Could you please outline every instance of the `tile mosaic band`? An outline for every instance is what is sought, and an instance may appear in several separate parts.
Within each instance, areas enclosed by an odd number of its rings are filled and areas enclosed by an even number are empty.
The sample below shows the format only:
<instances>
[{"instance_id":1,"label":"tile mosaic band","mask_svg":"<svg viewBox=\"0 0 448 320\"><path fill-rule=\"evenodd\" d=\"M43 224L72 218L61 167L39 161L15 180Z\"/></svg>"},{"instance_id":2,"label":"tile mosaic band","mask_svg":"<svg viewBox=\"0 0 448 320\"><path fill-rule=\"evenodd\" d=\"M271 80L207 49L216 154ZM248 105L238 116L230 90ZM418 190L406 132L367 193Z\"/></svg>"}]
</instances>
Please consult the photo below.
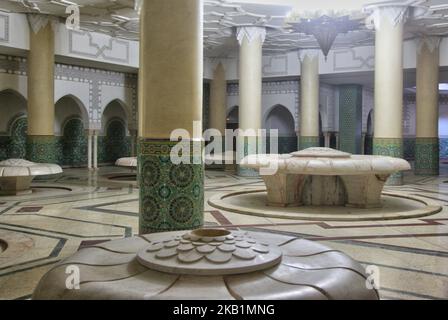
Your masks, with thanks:
<instances>
[{"instance_id":1,"label":"tile mosaic band","mask_svg":"<svg viewBox=\"0 0 448 320\"><path fill-rule=\"evenodd\" d=\"M376 155L387 156L399 158L403 158L403 138L373 138L373 154ZM403 184L403 174L404 173L401 172L391 175L386 184L387 185L398 186Z\"/></svg>"},{"instance_id":2,"label":"tile mosaic band","mask_svg":"<svg viewBox=\"0 0 448 320\"><path fill-rule=\"evenodd\" d=\"M439 137L433 138L416 138L415 149L415 175L439 175Z\"/></svg>"},{"instance_id":3,"label":"tile mosaic band","mask_svg":"<svg viewBox=\"0 0 448 320\"><path fill-rule=\"evenodd\" d=\"M202 142L187 142L191 152L189 158L191 164L173 164L170 158L171 150L179 143L166 140L156 140L140 138L138 149L138 171L140 190L139 229L140 234L180 230L195 229L204 225L204 165L202 161ZM192 146L196 143L200 143L199 152L192 151L199 149Z\"/></svg>"},{"instance_id":4,"label":"tile mosaic band","mask_svg":"<svg viewBox=\"0 0 448 320\"><path fill-rule=\"evenodd\" d=\"M27 144L26 148L27 160L38 163L58 163L58 157L59 159L58 150L58 144L56 136L27 136Z\"/></svg>"}]
</instances>

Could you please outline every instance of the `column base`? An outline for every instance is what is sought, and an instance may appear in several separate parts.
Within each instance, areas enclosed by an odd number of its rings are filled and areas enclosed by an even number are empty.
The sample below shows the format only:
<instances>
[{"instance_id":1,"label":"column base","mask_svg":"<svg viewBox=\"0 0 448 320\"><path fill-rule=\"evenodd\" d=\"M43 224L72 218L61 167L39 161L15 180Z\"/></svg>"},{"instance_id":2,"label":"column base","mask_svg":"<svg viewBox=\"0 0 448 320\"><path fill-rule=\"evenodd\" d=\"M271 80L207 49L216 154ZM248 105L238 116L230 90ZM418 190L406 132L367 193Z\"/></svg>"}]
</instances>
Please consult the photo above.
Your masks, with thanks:
<instances>
[{"instance_id":1,"label":"column base","mask_svg":"<svg viewBox=\"0 0 448 320\"><path fill-rule=\"evenodd\" d=\"M261 137L253 136L240 136L236 138L237 142L237 154L236 158L237 162L237 175L241 177L247 177L258 178L259 174L257 170L249 168L244 168L239 165L240 161L246 156L256 154L262 152L258 152L258 143L264 143L264 141L260 141Z\"/></svg>"},{"instance_id":2,"label":"column base","mask_svg":"<svg viewBox=\"0 0 448 320\"><path fill-rule=\"evenodd\" d=\"M440 154L439 145L439 137L433 138L416 138L415 153L415 175L422 175L439 176L439 152Z\"/></svg>"},{"instance_id":3,"label":"column base","mask_svg":"<svg viewBox=\"0 0 448 320\"><path fill-rule=\"evenodd\" d=\"M388 156L398 158L403 158L403 138L373 138L373 155ZM403 185L403 172L399 172L391 175L385 184L391 186L399 186Z\"/></svg>"},{"instance_id":4,"label":"column base","mask_svg":"<svg viewBox=\"0 0 448 320\"><path fill-rule=\"evenodd\" d=\"M299 136L299 150L303 150L309 148L315 147L319 147L320 145L320 140L318 136Z\"/></svg>"},{"instance_id":5,"label":"column base","mask_svg":"<svg viewBox=\"0 0 448 320\"><path fill-rule=\"evenodd\" d=\"M59 153L57 140L55 136L27 136L27 142L26 157L29 161L37 163L51 163L55 164L59 163Z\"/></svg>"},{"instance_id":6,"label":"column base","mask_svg":"<svg viewBox=\"0 0 448 320\"><path fill-rule=\"evenodd\" d=\"M186 230L199 228L203 226L204 220L204 167L201 150L195 155L193 151L193 142L187 142L185 147L190 148L189 164L173 164L170 157L171 150L179 143L166 140L139 139L138 158L138 181L140 189L139 232L143 234L180 230Z\"/></svg>"}]
</instances>

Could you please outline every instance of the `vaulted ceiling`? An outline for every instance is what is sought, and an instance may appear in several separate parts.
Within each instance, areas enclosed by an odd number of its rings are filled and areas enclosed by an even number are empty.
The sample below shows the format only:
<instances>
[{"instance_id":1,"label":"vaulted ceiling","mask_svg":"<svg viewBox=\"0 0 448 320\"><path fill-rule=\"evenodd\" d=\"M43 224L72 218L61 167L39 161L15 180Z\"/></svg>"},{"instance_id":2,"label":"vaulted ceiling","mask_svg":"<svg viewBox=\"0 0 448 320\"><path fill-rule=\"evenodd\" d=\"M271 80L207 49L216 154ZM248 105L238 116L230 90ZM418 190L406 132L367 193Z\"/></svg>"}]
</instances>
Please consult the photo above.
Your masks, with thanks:
<instances>
[{"instance_id":1,"label":"vaulted ceiling","mask_svg":"<svg viewBox=\"0 0 448 320\"><path fill-rule=\"evenodd\" d=\"M248 25L266 27L268 32L264 47L265 53L283 52L303 48L314 48L318 46L313 36L307 35L294 31L288 23L291 12L296 12L312 10L314 3L316 10L322 10L322 3L337 3L333 0L234 0L204 0L204 44L207 56L223 57L235 54L236 44L234 33L236 27ZM134 0L75 0L71 1L61 0L3 0L0 4L0 10L24 13L33 13L50 14L64 18L68 16L65 11L68 5L75 3L80 6L82 28L132 40L138 40L138 27L139 19ZM406 38L411 38L421 33L443 35L448 35L448 0L412 1L418 3L427 9L425 14L416 19L409 22L406 29ZM345 47L374 44L374 32L363 24L360 29L344 34L340 34L336 40L335 47ZM343 8L343 3L352 3L359 8L363 5L378 0L338 0L339 5ZM358 11L354 14L357 19L363 20L368 16Z\"/></svg>"}]
</instances>

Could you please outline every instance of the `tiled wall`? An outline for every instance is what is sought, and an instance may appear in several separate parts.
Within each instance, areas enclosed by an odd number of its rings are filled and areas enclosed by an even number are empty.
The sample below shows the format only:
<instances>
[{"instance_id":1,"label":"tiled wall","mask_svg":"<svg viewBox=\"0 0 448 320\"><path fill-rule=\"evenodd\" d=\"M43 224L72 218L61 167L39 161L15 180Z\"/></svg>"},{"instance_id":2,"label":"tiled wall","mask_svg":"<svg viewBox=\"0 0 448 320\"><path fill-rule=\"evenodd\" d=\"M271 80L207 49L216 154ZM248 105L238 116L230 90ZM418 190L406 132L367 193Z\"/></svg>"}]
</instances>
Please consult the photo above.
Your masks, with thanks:
<instances>
[{"instance_id":1,"label":"tiled wall","mask_svg":"<svg viewBox=\"0 0 448 320\"><path fill-rule=\"evenodd\" d=\"M63 129L64 135L56 137L57 163L65 167L78 167L87 165L87 139L82 120L77 118L67 121ZM107 164L114 163L118 158L130 156L131 142L130 137L126 136L126 131L124 125L121 121L112 121L108 126L107 135L98 137L98 162L101 164ZM12 158L25 158L26 146L26 118L22 118L13 124L12 132L12 136L0 136L0 161Z\"/></svg>"}]
</instances>

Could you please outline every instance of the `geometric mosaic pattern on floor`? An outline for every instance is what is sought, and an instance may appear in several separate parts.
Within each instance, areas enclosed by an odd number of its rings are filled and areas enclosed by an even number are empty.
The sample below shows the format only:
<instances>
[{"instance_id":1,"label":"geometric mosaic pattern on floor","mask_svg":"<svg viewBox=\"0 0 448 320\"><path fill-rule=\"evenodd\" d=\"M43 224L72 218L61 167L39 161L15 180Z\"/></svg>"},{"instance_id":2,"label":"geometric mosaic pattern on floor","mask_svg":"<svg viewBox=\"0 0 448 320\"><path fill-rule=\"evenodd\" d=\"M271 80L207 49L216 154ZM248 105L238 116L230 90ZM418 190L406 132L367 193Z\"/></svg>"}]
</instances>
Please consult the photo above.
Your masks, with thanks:
<instances>
[{"instance_id":1,"label":"geometric mosaic pattern on floor","mask_svg":"<svg viewBox=\"0 0 448 320\"><path fill-rule=\"evenodd\" d=\"M264 187L263 181L255 178L243 178L219 171L205 171L205 226L221 226L229 229L276 233L313 240L345 253L365 266L376 266L380 272L380 295L382 299L448 299L448 183L447 166L441 166L442 175L438 177L415 177L406 173L404 187L386 187L387 191L403 191L438 202L444 208L441 212L430 217L401 220L352 222L287 220L243 215L213 208L207 204L207 200L217 193L248 190ZM0 299L28 299L42 276L58 262L76 252L81 248L102 241L134 236L138 231L138 190L136 184L109 180L105 176L118 173L126 173L125 169L108 167L101 169L99 173L93 173L83 169L67 169L62 176L38 180L33 184L39 186L62 186L74 191L43 189L37 193L38 197L28 196L0 199L0 238L5 234L23 245L16 248L17 254L10 257L7 261L0 259Z\"/></svg>"}]
</instances>

